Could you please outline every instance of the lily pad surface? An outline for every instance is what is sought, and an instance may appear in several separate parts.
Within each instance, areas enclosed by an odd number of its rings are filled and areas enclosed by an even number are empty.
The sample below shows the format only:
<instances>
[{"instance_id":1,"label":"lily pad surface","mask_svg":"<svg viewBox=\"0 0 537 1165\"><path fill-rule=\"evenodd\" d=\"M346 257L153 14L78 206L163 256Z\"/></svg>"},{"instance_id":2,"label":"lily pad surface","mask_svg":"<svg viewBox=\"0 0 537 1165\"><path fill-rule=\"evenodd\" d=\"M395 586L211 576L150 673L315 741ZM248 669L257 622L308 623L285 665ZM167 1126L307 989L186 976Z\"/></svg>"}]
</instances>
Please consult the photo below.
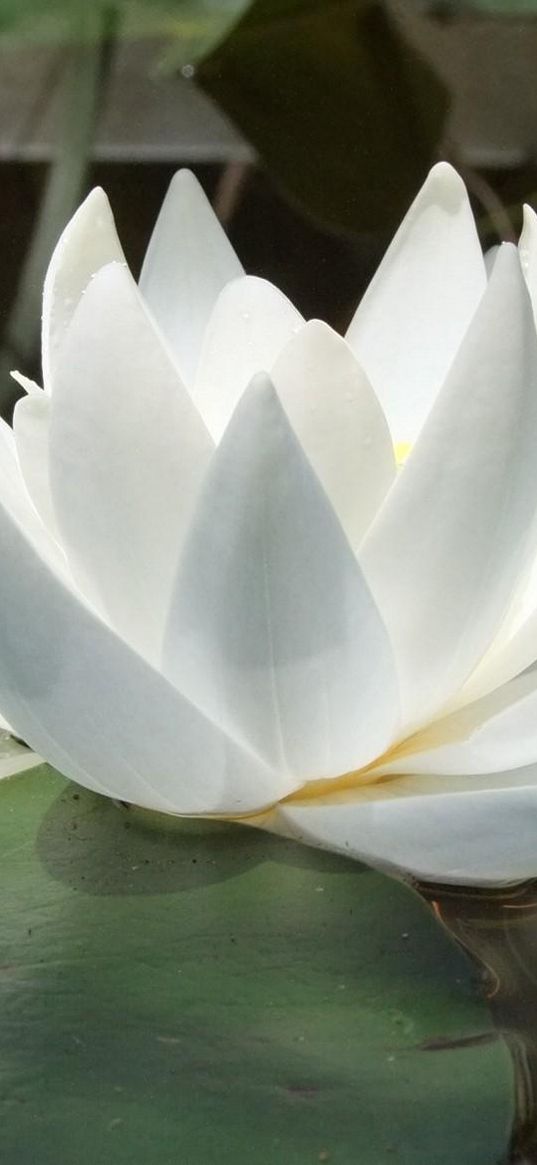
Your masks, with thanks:
<instances>
[{"instance_id":1,"label":"lily pad surface","mask_svg":"<svg viewBox=\"0 0 537 1165\"><path fill-rule=\"evenodd\" d=\"M494 1165L504 1157L512 1115L512 1074L506 1046L496 1038L474 967L455 946L412 890L354 863L292 844L243 826L165 818L123 807L74 787L46 765L0 783L0 859L3 889L0 922L0 1064L1 1080L0 1159L11 1165L180 1165L316 1165L417 1165Z\"/></svg>"}]
</instances>

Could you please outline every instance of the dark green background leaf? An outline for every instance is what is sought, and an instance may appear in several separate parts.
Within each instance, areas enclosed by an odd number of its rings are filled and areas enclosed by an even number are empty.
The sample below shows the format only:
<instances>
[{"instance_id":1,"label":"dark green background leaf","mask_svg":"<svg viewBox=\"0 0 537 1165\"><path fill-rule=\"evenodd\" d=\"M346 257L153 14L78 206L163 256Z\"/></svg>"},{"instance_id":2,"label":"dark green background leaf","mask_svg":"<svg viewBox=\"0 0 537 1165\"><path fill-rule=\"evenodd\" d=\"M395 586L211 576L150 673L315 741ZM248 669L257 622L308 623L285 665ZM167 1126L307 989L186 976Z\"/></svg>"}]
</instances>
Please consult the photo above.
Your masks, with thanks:
<instances>
[{"instance_id":1,"label":"dark green background leaf","mask_svg":"<svg viewBox=\"0 0 537 1165\"><path fill-rule=\"evenodd\" d=\"M447 95L432 71L401 38L381 4L363 0L257 0L226 39L202 62L197 79L226 111L258 151L270 172L305 209L323 222L348 231L392 230L418 189L434 157L447 107Z\"/></svg>"},{"instance_id":2,"label":"dark green background leaf","mask_svg":"<svg viewBox=\"0 0 537 1165\"><path fill-rule=\"evenodd\" d=\"M322 1160L334 1165L494 1165L505 1148L512 1109L510 1067L504 1045L494 1039L490 1018L477 990L475 972L411 890L357 865L241 827L175 820L121 808L74 787L45 767L0 784L0 818L2 883L0 1047L2 1068L0 1158L10 1165L179 1165L313 1165Z\"/></svg>"}]
</instances>

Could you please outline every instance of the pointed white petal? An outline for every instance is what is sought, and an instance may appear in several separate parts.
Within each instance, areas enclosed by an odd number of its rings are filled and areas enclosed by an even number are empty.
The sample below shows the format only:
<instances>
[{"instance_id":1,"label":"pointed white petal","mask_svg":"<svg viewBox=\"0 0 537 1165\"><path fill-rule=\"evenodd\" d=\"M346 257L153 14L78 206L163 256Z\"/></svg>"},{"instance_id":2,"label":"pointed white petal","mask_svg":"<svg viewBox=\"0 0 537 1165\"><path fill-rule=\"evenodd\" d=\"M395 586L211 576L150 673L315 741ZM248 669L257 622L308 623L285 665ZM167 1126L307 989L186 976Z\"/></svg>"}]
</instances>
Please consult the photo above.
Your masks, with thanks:
<instances>
[{"instance_id":1,"label":"pointed white petal","mask_svg":"<svg viewBox=\"0 0 537 1165\"><path fill-rule=\"evenodd\" d=\"M347 344L327 325L319 321L310 321L292 338L279 355L271 373L272 380L296 435L327 494L352 546L357 547L395 477L396 470L392 443L385 418L368 381Z\"/></svg>"},{"instance_id":2,"label":"pointed white petal","mask_svg":"<svg viewBox=\"0 0 537 1165\"><path fill-rule=\"evenodd\" d=\"M486 271L487 279L489 279L492 273L496 259L500 249L500 244L495 244L486 251L484 255L485 271Z\"/></svg>"},{"instance_id":3,"label":"pointed white petal","mask_svg":"<svg viewBox=\"0 0 537 1165\"><path fill-rule=\"evenodd\" d=\"M462 706L485 695L504 684L528 668L537 658L537 560L534 560L530 570L522 583L506 616L490 648L453 702L454 707Z\"/></svg>"},{"instance_id":4,"label":"pointed white petal","mask_svg":"<svg viewBox=\"0 0 537 1165\"><path fill-rule=\"evenodd\" d=\"M398 710L393 658L386 632L348 543L292 431L268 377L261 373L247 390L212 461L181 561L164 648L163 669L211 718L256 749L270 762L303 779L333 776L362 765L383 750L395 733Z\"/></svg>"},{"instance_id":5,"label":"pointed white petal","mask_svg":"<svg viewBox=\"0 0 537 1165\"><path fill-rule=\"evenodd\" d=\"M39 396L44 390L35 381L16 370L11 370L10 375L27 394Z\"/></svg>"},{"instance_id":6,"label":"pointed white petal","mask_svg":"<svg viewBox=\"0 0 537 1165\"><path fill-rule=\"evenodd\" d=\"M427 416L463 338L486 286L485 267L472 214L463 182L449 164L441 163L434 167L403 221L357 311L347 333L347 338L369 377L387 417L395 442L413 442Z\"/></svg>"},{"instance_id":7,"label":"pointed white petal","mask_svg":"<svg viewBox=\"0 0 537 1165\"><path fill-rule=\"evenodd\" d=\"M365 541L361 557L368 580L388 626L400 668L404 714L411 725L423 723L460 688L490 644L508 608L518 577L525 568L532 549L530 535L537 495L537 343L529 302L515 248L505 243L496 262L494 272L474 322L423 433Z\"/></svg>"},{"instance_id":8,"label":"pointed white petal","mask_svg":"<svg viewBox=\"0 0 537 1165\"><path fill-rule=\"evenodd\" d=\"M0 544L3 550L0 577L0 706L26 741L59 770L86 787L151 808L186 814L214 813L239 814L266 805L297 786L293 778L280 777L219 730L68 590L33 548L5 510L0 493Z\"/></svg>"},{"instance_id":9,"label":"pointed white petal","mask_svg":"<svg viewBox=\"0 0 537 1165\"><path fill-rule=\"evenodd\" d=\"M170 185L148 247L140 277L140 290L169 344L182 376L189 388L193 384L203 337L210 315L220 292L228 282L244 274L243 269L201 186L193 174L185 169L176 173Z\"/></svg>"},{"instance_id":10,"label":"pointed white petal","mask_svg":"<svg viewBox=\"0 0 537 1165\"><path fill-rule=\"evenodd\" d=\"M43 375L45 390L49 392L53 389L55 370L65 333L81 296L93 275L100 267L113 261L124 262L124 255L118 238L112 213L107 197L102 189L96 187L87 197L68 224L60 238L51 259L45 281L43 299L42 348Z\"/></svg>"},{"instance_id":11,"label":"pointed white petal","mask_svg":"<svg viewBox=\"0 0 537 1165\"><path fill-rule=\"evenodd\" d=\"M395 875L448 884L493 886L518 882L535 877L537 866L537 766L512 773L499 773L483 778L443 778L436 781L429 777L402 777L324 802L291 801L276 807L273 813L258 819L259 825L289 837L363 861Z\"/></svg>"},{"instance_id":12,"label":"pointed white petal","mask_svg":"<svg viewBox=\"0 0 537 1165\"><path fill-rule=\"evenodd\" d=\"M269 372L283 347L304 323L303 319L287 298L266 280L251 276L246 276L227 285L219 297L208 325L200 360L194 391L194 400L214 440L219 441L237 403L253 376L260 371Z\"/></svg>"},{"instance_id":13,"label":"pointed white petal","mask_svg":"<svg viewBox=\"0 0 537 1165\"><path fill-rule=\"evenodd\" d=\"M50 397L39 389L39 393L30 394L16 403L13 418L13 426L17 455L20 467L28 493L45 526L57 541L61 541L58 529L52 501L50 485L49 460Z\"/></svg>"},{"instance_id":14,"label":"pointed white petal","mask_svg":"<svg viewBox=\"0 0 537 1165\"><path fill-rule=\"evenodd\" d=\"M156 658L185 523L213 445L175 369L158 340L132 277L123 265L113 264L101 269L89 285L70 326L57 371L52 404L50 438L50 469L53 503L68 558L79 585L116 628L148 658Z\"/></svg>"},{"instance_id":15,"label":"pointed white petal","mask_svg":"<svg viewBox=\"0 0 537 1165\"><path fill-rule=\"evenodd\" d=\"M537 213L529 206L525 204L524 209L523 227L519 242L519 252L522 266L533 306L534 315L537 322Z\"/></svg>"},{"instance_id":16,"label":"pointed white petal","mask_svg":"<svg viewBox=\"0 0 537 1165\"><path fill-rule=\"evenodd\" d=\"M0 465L2 469L2 474L9 472L10 477L17 472L17 467L15 449L15 443L13 431L4 419L0 415Z\"/></svg>"},{"instance_id":17,"label":"pointed white petal","mask_svg":"<svg viewBox=\"0 0 537 1165\"><path fill-rule=\"evenodd\" d=\"M0 501L12 519L46 561L66 579L68 575L67 565L62 551L42 522L31 500L23 478L17 456L14 435L10 427L0 417ZM0 553L0 574L3 567L3 546Z\"/></svg>"}]
</instances>

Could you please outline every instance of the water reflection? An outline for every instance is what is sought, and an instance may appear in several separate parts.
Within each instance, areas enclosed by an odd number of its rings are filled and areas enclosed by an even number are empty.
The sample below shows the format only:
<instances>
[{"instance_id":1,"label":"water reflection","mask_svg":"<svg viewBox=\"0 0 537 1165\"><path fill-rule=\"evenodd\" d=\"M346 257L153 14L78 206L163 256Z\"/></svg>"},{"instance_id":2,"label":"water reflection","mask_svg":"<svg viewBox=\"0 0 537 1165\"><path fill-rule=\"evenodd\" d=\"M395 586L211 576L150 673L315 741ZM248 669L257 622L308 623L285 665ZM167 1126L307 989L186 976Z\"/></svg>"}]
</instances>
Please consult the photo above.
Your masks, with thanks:
<instances>
[{"instance_id":1,"label":"water reflection","mask_svg":"<svg viewBox=\"0 0 537 1165\"><path fill-rule=\"evenodd\" d=\"M509 1047L513 1064L515 1099L515 1118L505 1165L537 1165L537 880L514 887L492 890L419 884L417 888L438 919L481 968L485 993L496 1028Z\"/></svg>"}]
</instances>

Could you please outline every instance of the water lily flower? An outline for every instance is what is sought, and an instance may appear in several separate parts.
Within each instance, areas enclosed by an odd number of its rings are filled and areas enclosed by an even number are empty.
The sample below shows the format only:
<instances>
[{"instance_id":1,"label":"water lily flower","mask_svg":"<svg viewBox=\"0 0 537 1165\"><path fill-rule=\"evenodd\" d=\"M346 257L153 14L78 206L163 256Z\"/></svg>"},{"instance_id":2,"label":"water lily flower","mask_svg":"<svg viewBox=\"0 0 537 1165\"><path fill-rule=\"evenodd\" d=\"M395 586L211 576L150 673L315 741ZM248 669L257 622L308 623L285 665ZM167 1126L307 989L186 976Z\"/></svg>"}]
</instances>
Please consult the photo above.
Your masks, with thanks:
<instances>
[{"instance_id":1,"label":"water lily flower","mask_svg":"<svg viewBox=\"0 0 537 1165\"><path fill-rule=\"evenodd\" d=\"M464 185L449 165L435 166L399 229L343 339L322 321L305 322L286 297L265 280L246 275L192 174L180 172L171 184L136 285L126 265L106 196L95 189L64 231L46 277L43 314L43 389L19 376L28 394L16 406L13 429L0 425L0 709L19 735L61 772L92 790L162 812L237 818L408 875L451 882L500 883L537 875L537 363L537 339L531 301L537 302L537 217L528 210L519 249L504 243L487 273Z\"/></svg>"}]
</instances>

